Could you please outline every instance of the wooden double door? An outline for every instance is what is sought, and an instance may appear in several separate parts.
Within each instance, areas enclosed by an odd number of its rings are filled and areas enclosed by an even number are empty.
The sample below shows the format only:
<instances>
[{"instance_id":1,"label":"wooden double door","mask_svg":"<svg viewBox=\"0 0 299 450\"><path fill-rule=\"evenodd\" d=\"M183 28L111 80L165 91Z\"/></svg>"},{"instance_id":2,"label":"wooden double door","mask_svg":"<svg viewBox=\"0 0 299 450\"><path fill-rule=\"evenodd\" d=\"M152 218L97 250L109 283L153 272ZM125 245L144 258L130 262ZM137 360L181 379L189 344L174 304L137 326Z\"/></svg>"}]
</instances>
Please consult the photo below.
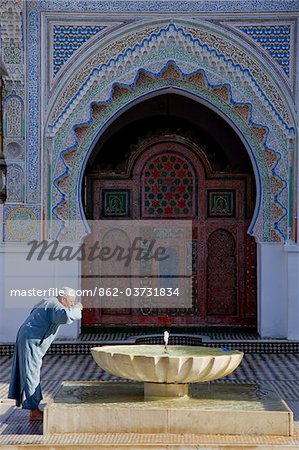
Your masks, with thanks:
<instances>
[{"instance_id":1,"label":"wooden double door","mask_svg":"<svg viewBox=\"0 0 299 450\"><path fill-rule=\"evenodd\" d=\"M221 172L213 171L205 153L193 142L178 136L165 136L153 139L142 146L129 157L124 169L119 172L106 169L92 169L87 174L88 213L91 220L117 220L186 220L192 222L192 237L191 241L192 261L192 306L187 308L158 309L130 307L124 308L107 308L95 307L96 303L91 304L89 298L84 299L85 305L83 320L83 326L108 325L181 325L256 326L256 245L254 240L247 232L251 219L255 200L252 174ZM100 283L98 264L85 262L82 280L82 289L89 289L95 280Z\"/></svg>"}]
</instances>

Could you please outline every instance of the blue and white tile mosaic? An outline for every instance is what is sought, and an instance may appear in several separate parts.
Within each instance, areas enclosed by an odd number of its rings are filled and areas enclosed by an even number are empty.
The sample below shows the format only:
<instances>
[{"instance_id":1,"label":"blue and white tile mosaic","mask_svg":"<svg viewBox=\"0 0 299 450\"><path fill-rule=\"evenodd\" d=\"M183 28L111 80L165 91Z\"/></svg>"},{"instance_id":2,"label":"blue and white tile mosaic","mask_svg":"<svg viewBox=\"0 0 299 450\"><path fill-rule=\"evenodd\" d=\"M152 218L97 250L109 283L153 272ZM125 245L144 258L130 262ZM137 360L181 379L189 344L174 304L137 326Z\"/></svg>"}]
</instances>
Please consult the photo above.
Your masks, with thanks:
<instances>
[{"instance_id":1,"label":"blue and white tile mosaic","mask_svg":"<svg viewBox=\"0 0 299 450\"><path fill-rule=\"evenodd\" d=\"M114 1L104 0L100 2L97 0L66 0L62 2L61 0L40 0L38 3L41 10L50 11L54 10L69 11L75 10L82 11L130 12L155 12L153 11L178 12L243 12L266 11L298 11L298 4L297 0L246 0L242 1L236 0L205 0L207 1L197 0L186 1L178 0L161 0L157 1L147 0L119 0Z\"/></svg>"},{"instance_id":2,"label":"blue and white tile mosaic","mask_svg":"<svg viewBox=\"0 0 299 450\"><path fill-rule=\"evenodd\" d=\"M290 73L290 51L291 29L290 25L284 24L286 25L247 25L238 27L241 31L245 33L268 52L279 65L288 77Z\"/></svg>"},{"instance_id":3,"label":"blue and white tile mosaic","mask_svg":"<svg viewBox=\"0 0 299 450\"><path fill-rule=\"evenodd\" d=\"M30 206L20 205L5 205L4 212L4 219L5 223L4 228L4 235L5 241L23 241L28 242L28 240L39 239L41 235L40 223L41 217L41 210L40 206Z\"/></svg>"},{"instance_id":4,"label":"blue and white tile mosaic","mask_svg":"<svg viewBox=\"0 0 299 450\"><path fill-rule=\"evenodd\" d=\"M102 31L107 27L103 26L80 25L53 25L53 72L55 76L62 67L73 54L77 50L85 43L93 37Z\"/></svg>"}]
</instances>

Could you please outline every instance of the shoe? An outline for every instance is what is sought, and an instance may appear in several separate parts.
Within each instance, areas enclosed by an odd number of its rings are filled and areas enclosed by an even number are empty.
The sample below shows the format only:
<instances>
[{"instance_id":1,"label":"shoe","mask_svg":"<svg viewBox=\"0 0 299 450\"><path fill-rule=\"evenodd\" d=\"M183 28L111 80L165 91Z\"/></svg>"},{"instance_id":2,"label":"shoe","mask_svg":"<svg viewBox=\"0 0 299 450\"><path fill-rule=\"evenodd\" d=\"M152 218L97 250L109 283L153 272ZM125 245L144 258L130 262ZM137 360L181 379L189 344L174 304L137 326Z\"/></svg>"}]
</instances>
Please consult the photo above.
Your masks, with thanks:
<instances>
[{"instance_id":1,"label":"shoe","mask_svg":"<svg viewBox=\"0 0 299 450\"><path fill-rule=\"evenodd\" d=\"M30 410L30 415L29 420L32 421L42 421L43 419L43 411L39 410L39 408L37 408L33 410Z\"/></svg>"}]
</instances>

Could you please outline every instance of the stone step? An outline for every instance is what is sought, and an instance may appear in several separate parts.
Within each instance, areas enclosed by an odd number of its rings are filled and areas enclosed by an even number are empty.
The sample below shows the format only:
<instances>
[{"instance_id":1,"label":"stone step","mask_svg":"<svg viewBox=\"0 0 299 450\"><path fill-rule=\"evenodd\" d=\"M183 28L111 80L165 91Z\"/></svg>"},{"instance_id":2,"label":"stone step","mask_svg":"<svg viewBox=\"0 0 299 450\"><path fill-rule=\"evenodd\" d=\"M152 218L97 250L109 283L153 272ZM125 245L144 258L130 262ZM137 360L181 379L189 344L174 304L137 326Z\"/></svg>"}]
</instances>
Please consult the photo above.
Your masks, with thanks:
<instances>
[{"instance_id":1,"label":"stone step","mask_svg":"<svg viewBox=\"0 0 299 450\"><path fill-rule=\"evenodd\" d=\"M39 449L48 450L124 450L196 450L274 450L298 450L299 442L299 436L295 437L259 436L249 436L245 435L240 437L230 436L214 436L193 434L191 435L181 435L171 434L163 435L159 434L117 433L106 433L102 434L87 434L83 436L78 434L53 436L45 438L41 438L41 436L32 436L24 438L24 436L5 437L1 436L0 441L1 450L35 450Z\"/></svg>"}]
</instances>

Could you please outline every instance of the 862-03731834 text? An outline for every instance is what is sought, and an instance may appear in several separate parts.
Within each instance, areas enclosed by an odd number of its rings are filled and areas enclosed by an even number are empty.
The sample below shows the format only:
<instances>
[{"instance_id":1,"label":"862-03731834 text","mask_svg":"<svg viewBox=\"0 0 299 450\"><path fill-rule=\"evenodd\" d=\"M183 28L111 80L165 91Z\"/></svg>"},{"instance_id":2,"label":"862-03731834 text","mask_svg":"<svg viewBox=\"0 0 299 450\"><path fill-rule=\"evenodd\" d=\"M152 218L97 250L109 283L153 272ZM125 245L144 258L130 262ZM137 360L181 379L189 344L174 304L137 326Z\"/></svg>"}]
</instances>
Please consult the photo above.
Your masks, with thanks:
<instances>
[{"instance_id":1,"label":"862-03731834 text","mask_svg":"<svg viewBox=\"0 0 299 450\"><path fill-rule=\"evenodd\" d=\"M173 288L169 287L164 288L140 287L129 287L121 289L117 287L111 287L105 288L96 286L92 289L74 290L74 295L79 296L99 296L116 297L120 295L126 296L143 297L165 297L180 296L180 292L179 288ZM15 297L19 296L23 297L27 296L32 297L55 296L59 295L60 290L56 288L40 289L33 288L31 289L10 289L10 296Z\"/></svg>"}]
</instances>

